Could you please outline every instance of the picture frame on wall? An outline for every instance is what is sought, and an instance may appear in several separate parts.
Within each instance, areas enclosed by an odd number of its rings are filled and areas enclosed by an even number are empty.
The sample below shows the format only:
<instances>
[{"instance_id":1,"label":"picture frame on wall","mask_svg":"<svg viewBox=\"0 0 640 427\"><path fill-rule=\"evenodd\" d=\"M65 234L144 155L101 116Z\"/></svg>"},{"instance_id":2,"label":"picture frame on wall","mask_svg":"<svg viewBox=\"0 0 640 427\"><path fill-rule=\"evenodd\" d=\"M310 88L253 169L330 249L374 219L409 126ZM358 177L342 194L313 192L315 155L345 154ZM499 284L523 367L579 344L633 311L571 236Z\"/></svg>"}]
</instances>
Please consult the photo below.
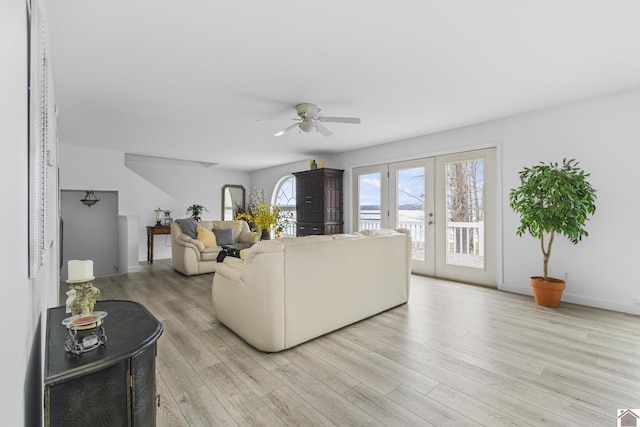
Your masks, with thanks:
<instances>
[{"instance_id":1,"label":"picture frame on wall","mask_svg":"<svg viewBox=\"0 0 640 427\"><path fill-rule=\"evenodd\" d=\"M47 195L48 185L48 170L50 161L49 142L49 64L47 55L46 36L46 23L37 3L31 4L30 25L30 32L31 38L29 48L30 65L29 74L29 168L29 278L35 278L44 263L45 255L49 245L49 227L47 223L48 201Z\"/></svg>"}]
</instances>

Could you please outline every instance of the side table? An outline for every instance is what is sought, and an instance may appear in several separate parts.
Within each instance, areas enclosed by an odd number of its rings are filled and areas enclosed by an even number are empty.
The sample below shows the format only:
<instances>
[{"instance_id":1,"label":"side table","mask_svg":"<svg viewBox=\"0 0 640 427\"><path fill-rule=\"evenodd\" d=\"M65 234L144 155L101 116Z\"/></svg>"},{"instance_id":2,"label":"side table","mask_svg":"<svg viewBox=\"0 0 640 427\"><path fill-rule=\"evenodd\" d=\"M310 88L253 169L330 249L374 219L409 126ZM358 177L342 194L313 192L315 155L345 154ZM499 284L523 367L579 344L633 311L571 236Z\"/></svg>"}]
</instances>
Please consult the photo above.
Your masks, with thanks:
<instances>
[{"instance_id":1,"label":"side table","mask_svg":"<svg viewBox=\"0 0 640 427\"><path fill-rule=\"evenodd\" d=\"M108 338L104 344L95 349L79 355L66 352L64 345L68 332L61 321L71 315L65 312L65 306L51 308L47 310L44 386L44 410L45 426L156 426L156 388L155 365L157 341L163 330L162 324L141 304L131 301L96 301L95 310L108 312L103 324Z\"/></svg>"},{"instance_id":2,"label":"side table","mask_svg":"<svg viewBox=\"0 0 640 427\"><path fill-rule=\"evenodd\" d=\"M160 225L162 226L147 226L147 260L149 263L153 263L153 258L154 236L157 235L163 235L170 234L171 232L170 226Z\"/></svg>"}]
</instances>

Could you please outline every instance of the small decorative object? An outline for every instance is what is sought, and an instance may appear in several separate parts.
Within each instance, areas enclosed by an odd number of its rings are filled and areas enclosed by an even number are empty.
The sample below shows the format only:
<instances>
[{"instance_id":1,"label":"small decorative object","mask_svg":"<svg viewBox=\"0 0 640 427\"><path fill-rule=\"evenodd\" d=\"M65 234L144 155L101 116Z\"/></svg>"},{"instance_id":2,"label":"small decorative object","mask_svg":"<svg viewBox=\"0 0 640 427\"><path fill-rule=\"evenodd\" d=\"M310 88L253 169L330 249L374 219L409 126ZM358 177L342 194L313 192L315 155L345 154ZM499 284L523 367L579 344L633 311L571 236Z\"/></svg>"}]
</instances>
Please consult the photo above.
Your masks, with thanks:
<instances>
[{"instance_id":1,"label":"small decorative object","mask_svg":"<svg viewBox=\"0 0 640 427\"><path fill-rule=\"evenodd\" d=\"M584 236L588 236L585 226L588 216L595 213L596 191L587 180L590 175L577 166L575 159L569 160L565 158L560 166L557 162L546 164L542 163L532 167L527 167L519 172L520 186L510 189L509 202L512 209L520 215L520 225L515 232L519 237L527 232L532 236L540 240L543 257L543 275L530 277L530 283L533 290L536 303L549 307L558 307L565 285L563 280L548 277L548 262L556 233L563 235L576 245Z\"/></svg>"},{"instance_id":2,"label":"small decorative object","mask_svg":"<svg viewBox=\"0 0 640 427\"><path fill-rule=\"evenodd\" d=\"M93 275L93 261L89 260L69 260L68 265L68 279L67 281L70 285L70 291L74 291L74 296L70 303L71 311L72 315L86 314L92 312L96 301L96 296L100 294L99 289L93 286L91 281L95 278Z\"/></svg>"},{"instance_id":3,"label":"small decorative object","mask_svg":"<svg viewBox=\"0 0 640 427\"><path fill-rule=\"evenodd\" d=\"M164 214L164 210L163 210L160 208L159 208L154 211L155 212L156 226L161 226Z\"/></svg>"},{"instance_id":4,"label":"small decorative object","mask_svg":"<svg viewBox=\"0 0 640 427\"><path fill-rule=\"evenodd\" d=\"M318 169L316 168L318 167L316 162L314 159L311 164L311 169Z\"/></svg>"},{"instance_id":5,"label":"small decorative object","mask_svg":"<svg viewBox=\"0 0 640 427\"><path fill-rule=\"evenodd\" d=\"M71 308L72 302L76 295L76 291L73 289L69 289L66 293L67 297L66 302L66 308L65 312L67 313L71 313Z\"/></svg>"},{"instance_id":6,"label":"small decorative object","mask_svg":"<svg viewBox=\"0 0 640 427\"><path fill-rule=\"evenodd\" d=\"M164 212L164 216L163 225L170 225L172 221L171 215L171 211L169 210L165 210Z\"/></svg>"},{"instance_id":7,"label":"small decorative object","mask_svg":"<svg viewBox=\"0 0 640 427\"><path fill-rule=\"evenodd\" d=\"M320 159L318 162L318 163L317 167L321 169L322 167L323 169L323 160Z\"/></svg>"},{"instance_id":8,"label":"small decorative object","mask_svg":"<svg viewBox=\"0 0 640 427\"><path fill-rule=\"evenodd\" d=\"M103 319L108 315L103 310L74 316L63 319L62 324L67 327L68 335L65 344L65 350L71 353L78 355L95 349L107 342L107 336L103 326Z\"/></svg>"},{"instance_id":9,"label":"small decorative object","mask_svg":"<svg viewBox=\"0 0 640 427\"><path fill-rule=\"evenodd\" d=\"M86 206L90 207L96 204L100 199L99 199L94 195L94 191L86 191L85 197L80 201Z\"/></svg>"},{"instance_id":10,"label":"small decorative object","mask_svg":"<svg viewBox=\"0 0 640 427\"><path fill-rule=\"evenodd\" d=\"M198 223L201 219L200 215L203 211L207 211L207 209L203 206L198 204L194 204L190 206L189 206L186 212L191 215L191 217Z\"/></svg>"},{"instance_id":11,"label":"small decorative object","mask_svg":"<svg viewBox=\"0 0 640 427\"><path fill-rule=\"evenodd\" d=\"M78 355L96 348L107 341L106 334L102 325L102 319L107 316L107 312L93 311L96 302L96 298L100 293L99 289L93 286L91 282L94 278L93 273L93 260L69 260L68 265L68 281L70 285L67 302L67 311L72 314L62 322L69 332L65 345L67 351Z\"/></svg>"},{"instance_id":12,"label":"small decorative object","mask_svg":"<svg viewBox=\"0 0 640 427\"><path fill-rule=\"evenodd\" d=\"M312 165L314 161L315 160L309 160L309 169L312 169Z\"/></svg>"}]
</instances>

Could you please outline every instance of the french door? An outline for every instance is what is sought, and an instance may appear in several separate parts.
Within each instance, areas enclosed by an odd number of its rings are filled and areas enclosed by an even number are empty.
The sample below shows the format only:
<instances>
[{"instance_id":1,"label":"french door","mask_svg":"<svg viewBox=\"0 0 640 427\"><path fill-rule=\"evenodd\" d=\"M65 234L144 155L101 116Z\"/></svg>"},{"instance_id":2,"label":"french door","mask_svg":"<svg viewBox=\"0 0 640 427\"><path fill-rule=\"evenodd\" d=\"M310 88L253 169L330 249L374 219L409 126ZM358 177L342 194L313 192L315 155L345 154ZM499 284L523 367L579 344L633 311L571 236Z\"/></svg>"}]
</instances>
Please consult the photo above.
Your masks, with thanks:
<instances>
[{"instance_id":1,"label":"french door","mask_svg":"<svg viewBox=\"0 0 640 427\"><path fill-rule=\"evenodd\" d=\"M487 149L353 169L355 229L408 228L412 238L412 272L419 274L492 286L496 286L497 279L496 198L496 171L495 149Z\"/></svg>"}]
</instances>

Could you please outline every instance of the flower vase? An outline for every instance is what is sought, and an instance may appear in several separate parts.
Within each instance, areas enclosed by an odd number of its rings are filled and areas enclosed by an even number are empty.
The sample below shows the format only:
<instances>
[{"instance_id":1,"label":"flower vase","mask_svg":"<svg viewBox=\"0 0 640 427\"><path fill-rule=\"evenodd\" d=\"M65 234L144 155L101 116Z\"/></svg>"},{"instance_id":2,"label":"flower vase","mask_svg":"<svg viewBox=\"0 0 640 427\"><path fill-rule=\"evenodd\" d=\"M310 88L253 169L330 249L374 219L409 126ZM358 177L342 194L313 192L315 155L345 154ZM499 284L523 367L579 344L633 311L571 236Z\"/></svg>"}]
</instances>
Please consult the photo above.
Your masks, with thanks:
<instances>
[{"instance_id":1,"label":"flower vase","mask_svg":"<svg viewBox=\"0 0 640 427\"><path fill-rule=\"evenodd\" d=\"M263 228L262 231L261 236L261 240L269 240L271 239L271 235L270 231L266 228Z\"/></svg>"}]
</instances>

